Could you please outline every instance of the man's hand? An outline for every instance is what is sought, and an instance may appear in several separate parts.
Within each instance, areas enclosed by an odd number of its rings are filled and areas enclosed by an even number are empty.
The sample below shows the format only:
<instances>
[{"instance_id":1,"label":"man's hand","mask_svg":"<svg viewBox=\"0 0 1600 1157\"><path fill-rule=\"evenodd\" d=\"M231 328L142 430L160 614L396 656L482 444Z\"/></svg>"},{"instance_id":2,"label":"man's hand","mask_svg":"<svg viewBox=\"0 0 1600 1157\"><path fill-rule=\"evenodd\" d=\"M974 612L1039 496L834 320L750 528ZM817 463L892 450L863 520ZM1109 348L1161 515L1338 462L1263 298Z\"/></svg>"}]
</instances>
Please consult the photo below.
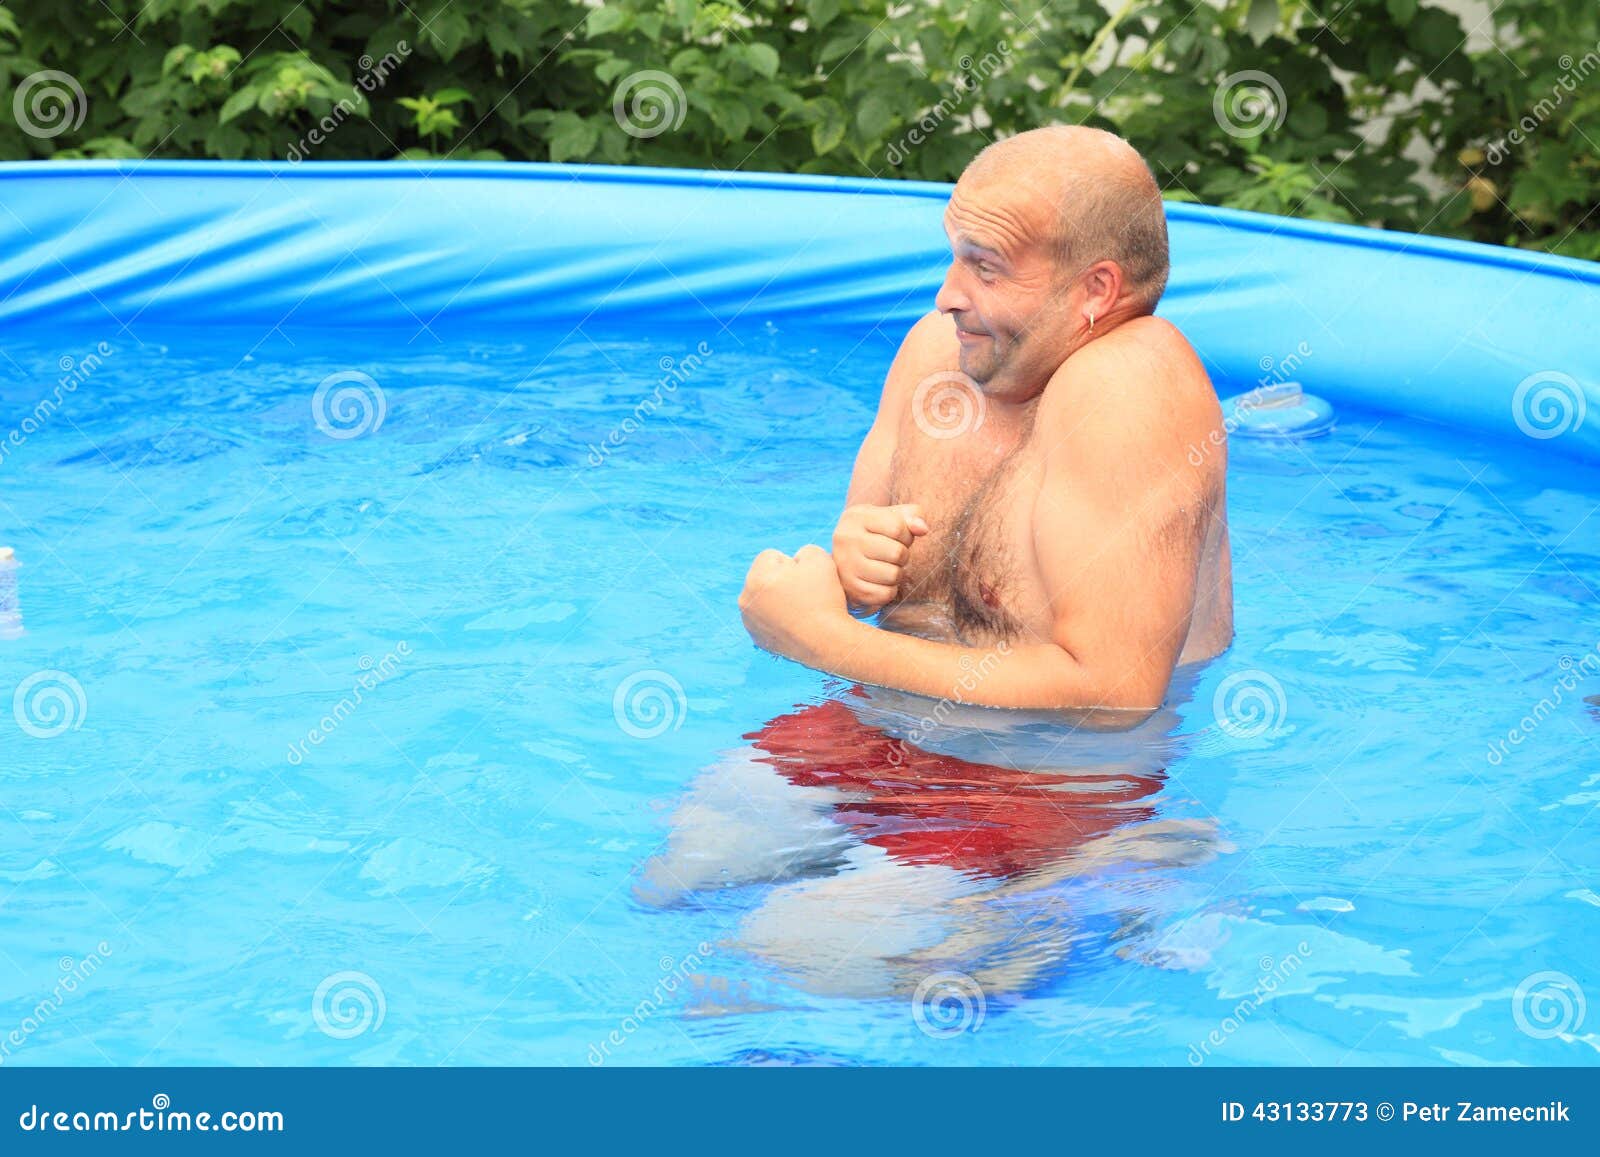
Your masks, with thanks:
<instances>
[{"instance_id":1,"label":"man's hand","mask_svg":"<svg viewBox=\"0 0 1600 1157\"><path fill-rule=\"evenodd\" d=\"M739 603L745 626L758 646L779 655L814 666L824 643L840 623L851 624L845 598L833 559L819 547L807 544L792 558L773 548L760 553L751 565Z\"/></svg>"},{"instance_id":2,"label":"man's hand","mask_svg":"<svg viewBox=\"0 0 1600 1157\"><path fill-rule=\"evenodd\" d=\"M902 574L915 538L928 533L929 528L918 505L878 506L859 504L845 510L832 537L833 557L839 582L851 605L865 611L877 611L897 597Z\"/></svg>"}]
</instances>

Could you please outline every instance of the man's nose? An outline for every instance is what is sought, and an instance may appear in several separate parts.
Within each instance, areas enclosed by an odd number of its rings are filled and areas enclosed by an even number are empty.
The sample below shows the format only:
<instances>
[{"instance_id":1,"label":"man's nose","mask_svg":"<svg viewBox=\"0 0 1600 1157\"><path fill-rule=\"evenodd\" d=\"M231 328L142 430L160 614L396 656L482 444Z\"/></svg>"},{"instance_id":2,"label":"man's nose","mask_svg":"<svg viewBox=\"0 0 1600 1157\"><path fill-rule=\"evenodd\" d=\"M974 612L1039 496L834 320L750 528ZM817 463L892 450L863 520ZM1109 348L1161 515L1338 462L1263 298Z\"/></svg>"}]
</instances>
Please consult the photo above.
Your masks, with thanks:
<instances>
[{"instance_id":1,"label":"man's nose","mask_svg":"<svg viewBox=\"0 0 1600 1157\"><path fill-rule=\"evenodd\" d=\"M936 308L942 313L947 314L966 312L972 307L970 301L960 284L960 268L958 263L951 263L935 301Z\"/></svg>"}]
</instances>

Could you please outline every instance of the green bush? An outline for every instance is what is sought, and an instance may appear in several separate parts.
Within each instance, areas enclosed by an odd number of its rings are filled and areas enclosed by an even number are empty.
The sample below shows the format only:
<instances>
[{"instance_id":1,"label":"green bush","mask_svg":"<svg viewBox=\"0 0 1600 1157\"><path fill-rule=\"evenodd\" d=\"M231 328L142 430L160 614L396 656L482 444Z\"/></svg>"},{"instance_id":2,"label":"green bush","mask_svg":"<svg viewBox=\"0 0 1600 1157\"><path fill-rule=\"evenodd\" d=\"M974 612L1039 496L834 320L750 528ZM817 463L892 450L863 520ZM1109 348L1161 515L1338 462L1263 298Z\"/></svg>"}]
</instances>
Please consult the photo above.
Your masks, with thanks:
<instances>
[{"instance_id":1,"label":"green bush","mask_svg":"<svg viewBox=\"0 0 1600 1157\"><path fill-rule=\"evenodd\" d=\"M1326 219L1358 222L1600 258L1600 7L1591 0L1504 0L1472 42L1457 15L1424 0L952 0L939 4L849 0L629 0L595 5L566 0L94 0L16 0L0 10L0 80L12 97L11 117L0 114L0 157L503 158L952 179L987 140L1049 122L1085 122L1121 131L1148 155L1170 197Z\"/></svg>"}]
</instances>

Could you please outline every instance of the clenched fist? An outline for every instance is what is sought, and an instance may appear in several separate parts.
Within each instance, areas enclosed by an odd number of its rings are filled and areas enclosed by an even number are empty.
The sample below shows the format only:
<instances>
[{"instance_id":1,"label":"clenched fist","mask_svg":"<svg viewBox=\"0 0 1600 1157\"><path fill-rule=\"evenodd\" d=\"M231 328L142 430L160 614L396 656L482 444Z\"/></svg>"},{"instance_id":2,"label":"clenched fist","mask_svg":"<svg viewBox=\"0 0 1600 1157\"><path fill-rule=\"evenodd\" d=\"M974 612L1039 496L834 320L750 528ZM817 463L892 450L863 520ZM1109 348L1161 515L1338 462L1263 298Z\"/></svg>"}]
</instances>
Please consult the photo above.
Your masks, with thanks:
<instances>
[{"instance_id":1,"label":"clenched fist","mask_svg":"<svg viewBox=\"0 0 1600 1157\"><path fill-rule=\"evenodd\" d=\"M802 546L793 558L773 549L762 551L753 562L738 602L744 622L754 642L770 652L811 665L819 664L820 644L838 623L852 624L831 557L817 545Z\"/></svg>"},{"instance_id":2,"label":"clenched fist","mask_svg":"<svg viewBox=\"0 0 1600 1157\"><path fill-rule=\"evenodd\" d=\"M913 541L930 530L919 507L912 503L893 506L855 505L845 510L835 530L832 540L832 552L840 584L853 607L865 611L876 611L896 598Z\"/></svg>"}]
</instances>

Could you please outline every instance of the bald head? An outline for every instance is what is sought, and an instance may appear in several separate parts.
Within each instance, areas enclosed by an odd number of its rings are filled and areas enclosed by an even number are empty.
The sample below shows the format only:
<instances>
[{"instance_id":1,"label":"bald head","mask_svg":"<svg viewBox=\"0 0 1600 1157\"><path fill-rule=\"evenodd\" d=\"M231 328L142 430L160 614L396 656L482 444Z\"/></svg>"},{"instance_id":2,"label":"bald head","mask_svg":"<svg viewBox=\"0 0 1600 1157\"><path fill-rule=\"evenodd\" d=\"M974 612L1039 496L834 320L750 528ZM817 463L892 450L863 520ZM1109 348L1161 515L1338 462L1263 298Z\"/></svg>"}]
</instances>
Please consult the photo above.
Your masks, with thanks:
<instances>
[{"instance_id":1,"label":"bald head","mask_svg":"<svg viewBox=\"0 0 1600 1157\"><path fill-rule=\"evenodd\" d=\"M1112 260L1122 269L1127 293L1138 301L1145 312L1153 311L1164 290L1169 268L1167 231L1160 190L1146 162L1129 143L1112 133L1081 126L1050 126L1025 132L989 145L970 164L960 180L972 187L999 185L1029 188L1056 205L1052 238L1064 276L1069 278L1101 261Z\"/></svg>"}]
</instances>

